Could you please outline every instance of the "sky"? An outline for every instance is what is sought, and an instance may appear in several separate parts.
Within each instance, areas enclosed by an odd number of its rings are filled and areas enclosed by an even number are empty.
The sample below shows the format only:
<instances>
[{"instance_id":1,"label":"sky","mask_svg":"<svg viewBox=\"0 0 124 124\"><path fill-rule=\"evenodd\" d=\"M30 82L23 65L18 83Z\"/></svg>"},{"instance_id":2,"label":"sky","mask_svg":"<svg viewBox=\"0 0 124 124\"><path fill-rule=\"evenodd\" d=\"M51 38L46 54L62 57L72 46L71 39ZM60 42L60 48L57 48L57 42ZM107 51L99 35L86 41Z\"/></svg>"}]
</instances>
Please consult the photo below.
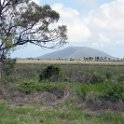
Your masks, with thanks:
<instances>
[{"instance_id":1,"label":"sky","mask_svg":"<svg viewBox=\"0 0 124 124\"><path fill-rule=\"evenodd\" d=\"M21 47L12 53L12 57L37 57L43 55L43 54L55 51L69 46L76 46L89 47L97 49L107 53L115 57L119 57L120 58L124 57L124 0L60 0L32 0L34 1L41 6L47 4L51 6L53 10L56 10L60 15L60 19L58 23L58 24L62 24L67 26L68 32L68 41L69 43L61 48L54 49L50 50L42 48L35 46L29 45L22 47Z\"/></svg>"}]
</instances>

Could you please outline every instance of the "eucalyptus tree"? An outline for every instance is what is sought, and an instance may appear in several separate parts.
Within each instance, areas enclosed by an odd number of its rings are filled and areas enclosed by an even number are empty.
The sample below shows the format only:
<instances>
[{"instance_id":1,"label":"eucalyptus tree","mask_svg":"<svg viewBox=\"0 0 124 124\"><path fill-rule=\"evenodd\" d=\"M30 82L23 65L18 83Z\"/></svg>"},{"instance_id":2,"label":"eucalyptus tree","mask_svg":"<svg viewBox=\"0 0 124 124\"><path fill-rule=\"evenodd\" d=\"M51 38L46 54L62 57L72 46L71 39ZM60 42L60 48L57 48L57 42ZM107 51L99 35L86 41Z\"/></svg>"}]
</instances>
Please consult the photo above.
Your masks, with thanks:
<instances>
[{"instance_id":1,"label":"eucalyptus tree","mask_svg":"<svg viewBox=\"0 0 124 124\"><path fill-rule=\"evenodd\" d=\"M6 55L13 49L18 48L18 46L22 46L25 44L32 44L37 45L41 47L48 48L52 48L56 46L65 44L67 40L67 30L65 25L63 25L59 26L58 23L57 23L60 17L59 15L60 14L55 11L48 5L41 6L37 4L30 0L0 0L0 60L2 63L6 59Z\"/></svg>"}]
</instances>

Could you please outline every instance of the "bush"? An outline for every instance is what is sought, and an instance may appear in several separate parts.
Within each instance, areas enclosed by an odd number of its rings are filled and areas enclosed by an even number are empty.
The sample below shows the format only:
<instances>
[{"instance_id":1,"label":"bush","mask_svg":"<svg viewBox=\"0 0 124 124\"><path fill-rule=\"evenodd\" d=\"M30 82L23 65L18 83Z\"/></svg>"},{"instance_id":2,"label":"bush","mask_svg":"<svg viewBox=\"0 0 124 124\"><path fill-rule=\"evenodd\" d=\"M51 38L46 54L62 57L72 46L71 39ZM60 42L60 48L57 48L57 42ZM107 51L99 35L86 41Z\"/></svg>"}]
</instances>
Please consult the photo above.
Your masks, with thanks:
<instances>
[{"instance_id":1,"label":"bush","mask_svg":"<svg viewBox=\"0 0 124 124\"><path fill-rule=\"evenodd\" d=\"M110 100L113 102L116 102L120 100L123 102L124 102L124 88L120 86L114 85L112 87L107 90L109 91L104 92L102 96L103 99Z\"/></svg>"},{"instance_id":2,"label":"bush","mask_svg":"<svg viewBox=\"0 0 124 124\"><path fill-rule=\"evenodd\" d=\"M90 91L92 92L87 93L86 97L85 95L85 100L87 105L98 106L99 106L99 105L101 102L99 98L98 99L98 94L94 92Z\"/></svg>"},{"instance_id":3,"label":"bush","mask_svg":"<svg viewBox=\"0 0 124 124\"><path fill-rule=\"evenodd\" d=\"M51 66L46 67L41 73L39 77L40 78L39 81L41 81L45 79L47 79L51 81L56 81L58 79L60 72L60 68L54 65L49 65Z\"/></svg>"},{"instance_id":4,"label":"bush","mask_svg":"<svg viewBox=\"0 0 124 124\"><path fill-rule=\"evenodd\" d=\"M124 80L124 75L120 75L117 80L120 82L123 82Z\"/></svg>"},{"instance_id":5,"label":"bush","mask_svg":"<svg viewBox=\"0 0 124 124\"><path fill-rule=\"evenodd\" d=\"M17 84L16 85L16 89L27 93L30 94L28 93L41 92L48 91L49 92L54 90L58 90L63 91L65 88L65 84L61 83L47 83L49 82L39 83L38 81L32 80L25 80L24 82Z\"/></svg>"},{"instance_id":6,"label":"bush","mask_svg":"<svg viewBox=\"0 0 124 124\"><path fill-rule=\"evenodd\" d=\"M13 76L15 70L16 60L17 59L9 59L9 58L3 61L5 62L1 63L0 62L0 67L1 65L0 70L0 81L5 83L12 82L13 82L13 81L15 78L14 74Z\"/></svg>"},{"instance_id":7,"label":"bush","mask_svg":"<svg viewBox=\"0 0 124 124\"><path fill-rule=\"evenodd\" d=\"M103 83L104 80L103 77L102 77L99 75L94 74L94 75L91 76L89 83L93 84L102 83Z\"/></svg>"},{"instance_id":8,"label":"bush","mask_svg":"<svg viewBox=\"0 0 124 124\"><path fill-rule=\"evenodd\" d=\"M19 84L17 84L17 89L18 89L27 93L29 93L33 92L37 90L38 84L36 81L32 80L27 80Z\"/></svg>"},{"instance_id":9,"label":"bush","mask_svg":"<svg viewBox=\"0 0 124 124\"><path fill-rule=\"evenodd\" d=\"M4 76L8 76L11 75L14 69L16 63L16 59L6 59L3 65L2 64L3 68L2 66L3 70L3 72Z\"/></svg>"},{"instance_id":10,"label":"bush","mask_svg":"<svg viewBox=\"0 0 124 124\"><path fill-rule=\"evenodd\" d=\"M107 79L111 79L112 75L109 71L107 74L106 72L106 77Z\"/></svg>"}]
</instances>

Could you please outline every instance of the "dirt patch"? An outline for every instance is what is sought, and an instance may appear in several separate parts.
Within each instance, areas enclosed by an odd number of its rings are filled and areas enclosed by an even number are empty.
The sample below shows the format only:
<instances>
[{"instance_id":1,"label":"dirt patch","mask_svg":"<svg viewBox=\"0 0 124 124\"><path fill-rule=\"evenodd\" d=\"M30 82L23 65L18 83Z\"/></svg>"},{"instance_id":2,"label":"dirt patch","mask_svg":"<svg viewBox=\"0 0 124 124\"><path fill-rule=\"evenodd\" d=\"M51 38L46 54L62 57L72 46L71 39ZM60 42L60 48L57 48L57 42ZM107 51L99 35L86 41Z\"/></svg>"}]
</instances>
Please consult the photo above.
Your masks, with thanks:
<instances>
[{"instance_id":1,"label":"dirt patch","mask_svg":"<svg viewBox=\"0 0 124 124\"><path fill-rule=\"evenodd\" d=\"M86 110L91 112L92 113L96 113L97 114L108 111L113 112L120 112L124 113L124 103L120 101L116 102L102 100L98 103L92 104L85 103L85 101L83 105L82 103L83 108L87 109Z\"/></svg>"},{"instance_id":2,"label":"dirt patch","mask_svg":"<svg viewBox=\"0 0 124 124\"><path fill-rule=\"evenodd\" d=\"M2 87L0 87L0 100L2 100L6 99L10 97L10 93L9 92L6 88Z\"/></svg>"},{"instance_id":3,"label":"dirt patch","mask_svg":"<svg viewBox=\"0 0 124 124\"><path fill-rule=\"evenodd\" d=\"M41 104L43 105L52 106L50 105L55 105L55 104L57 100L57 96L54 94L47 92L45 92L41 94Z\"/></svg>"},{"instance_id":4,"label":"dirt patch","mask_svg":"<svg viewBox=\"0 0 124 124\"><path fill-rule=\"evenodd\" d=\"M54 89L47 91L49 92L45 92L40 96L42 96L41 99L42 104L47 105L56 105L62 102L62 101L66 101L71 94L69 90L66 90L62 91L58 89L54 88Z\"/></svg>"},{"instance_id":5,"label":"dirt patch","mask_svg":"<svg viewBox=\"0 0 124 124\"><path fill-rule=\"evenodd\" d=\"M120 102L115 102L102 100L102 102L100 106L100 108L105 109L109 109L115 111L120 111L124 112L124 103L119 101Z\"/></svg>"},{"instance_id":6,"label":"dirt patch","mask_svg":"<svg viewBox=\"0 0 124 124\"><path fill-rule=\"evenodd\" d=\"M85 109L86 112L97 116L98 116L102 114L110 112L108 113L115 113L115 111L109 110L111 109L106 110L104 109L98 110L94 110L90 108ZM119 114L124 115L124 112L116 112L117 113Z\"/></svg>"},{"instance_id":7,"label":"dirt patch","mask_svg":"<svg viewBox=\"0 0 124 124\"><path fill-rule=\"evenodd\" d=\"M64 91L56 88L55 88L48 90L48 92L54 94L57 98L58 99L59 99L63 98L65 94L64 95Z\"/></svg>"},{"instance_id":8,"label":"dirt patch","mask_svg":"<svg viewBox=\"0 0 124 124\"><path fill-rule=\"evenodd\" d=\"M9 101L12 106L22 106L26 104L31 104L36 101L37 102L41 103L41 105L50 106L52 106L58 104L60 102L62 101L60 100L66 100L69 95L69 92L66 90L64 91L54 88L46 92L40 93L42 92L36 93L28 94L25 92L10 90L1 87L0 90L0 100L5 100Z\"/></svg>"},{"instance_id":9,"label":"dirt patch","mask_svg":"<svg viewBox=\"0 0 124 124\"><path fill-rule=\"evenodd\" d=\"M22 106L20 105L30 104L34 102L34 101L38 101L40 99L41 95L40 93L27 94L23 92L20 92L16 91L12 93L14 94L11 95L11 99L10 100L11 104L15 105L19 105Z\"/></svg>"}]
</instances>

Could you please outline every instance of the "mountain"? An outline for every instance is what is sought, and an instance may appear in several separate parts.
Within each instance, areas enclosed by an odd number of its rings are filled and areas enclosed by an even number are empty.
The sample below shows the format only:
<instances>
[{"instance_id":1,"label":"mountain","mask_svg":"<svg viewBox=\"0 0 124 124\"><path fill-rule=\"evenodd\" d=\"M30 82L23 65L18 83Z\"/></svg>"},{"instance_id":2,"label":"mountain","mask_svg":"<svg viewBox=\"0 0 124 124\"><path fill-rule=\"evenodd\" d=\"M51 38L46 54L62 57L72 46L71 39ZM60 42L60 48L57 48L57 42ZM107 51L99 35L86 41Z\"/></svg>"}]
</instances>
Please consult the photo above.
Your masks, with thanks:
<instances>
[{"instance_id":1,"label":"mountain","mask_svg":"<svg viewBox=\"0 0 124 124\"><path fill-rule=\"evenodd\" d=\"M69 58L76 59L83 59L84 57L86 58L90 57L94 58L97 57L101 57L112 58L110 59L115 58L111 56L106 53L103 52L92 48L86 47L69 47L67 48L66 48L62 50L57 51L47 54L44 55L39 57L41 59L71 59Z\"/></svg>"}]
</instances>

